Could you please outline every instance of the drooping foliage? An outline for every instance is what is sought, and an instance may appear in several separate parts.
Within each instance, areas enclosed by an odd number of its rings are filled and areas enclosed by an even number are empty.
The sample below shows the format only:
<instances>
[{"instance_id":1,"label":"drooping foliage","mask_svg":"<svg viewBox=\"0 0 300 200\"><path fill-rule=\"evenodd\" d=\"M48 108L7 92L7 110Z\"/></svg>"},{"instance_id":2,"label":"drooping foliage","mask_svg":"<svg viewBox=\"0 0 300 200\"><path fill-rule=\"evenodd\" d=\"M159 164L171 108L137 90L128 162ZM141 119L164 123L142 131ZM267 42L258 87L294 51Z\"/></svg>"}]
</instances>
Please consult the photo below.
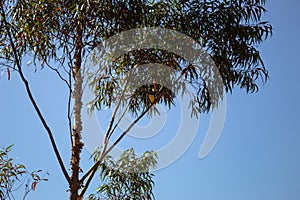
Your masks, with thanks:
<instances>
[{"instance_id":1,"label":"drooping foliage","mask_svg":"<svg viewBox=\"0 0 300 200\"><path fill-rule=\"evenodd\" d=\"M0 39L1 55L0 59L11 60L10 64L4 63L11 66L16 60L11 57L11 53L15 50L21 55L30 53L39 65L52 64L54 60L55 68L62 66L66 68L74 66L75 44L80 46L80 53L85 56L105 40L116 34L127 30L144 27L159 27L178 31L190 37L199 43L203 49L209 53L222 78L224 89L229 93L236 86L246 90L246 92L257 92L260 79L263 83L267 80L268 74L258 50L258 45L272 34L272 26L262 19L267 10L264 8L265 0L209 0L205 1L191 0L170 0L166 1L138 0L122 1L124 0L108 1L91 0L87 1L42 1L38 0L32 1L19 1L13 0L4 2L1 6L2 12L7 16L4 21L1 15L1 32ZM97 76L93 86L97 97L94 102L99 109L101 105L110 106L118 89L118 82L126 71L140 66L146 63L157 63L164 64L179 72L184 72L186 81L194 86L197 94L193 108L200 112L205 112L211 109L212 99L209 94L208 87L200 71L193 68L190 63L179 55L160 49L140 49L125 53L111 63L104 79ZM151 106L148 96L154 89L153 84L142 87L135 92L135 96L130 101L132 113ZM157 95L159 98L157 102L164 103L170 106L177 94L161 86ZM9 23L10 31L14 33L12 39L17 45L12 49L3 23ZM80 39L80 43L75 42Z\"/></svg>"}]
</instances>

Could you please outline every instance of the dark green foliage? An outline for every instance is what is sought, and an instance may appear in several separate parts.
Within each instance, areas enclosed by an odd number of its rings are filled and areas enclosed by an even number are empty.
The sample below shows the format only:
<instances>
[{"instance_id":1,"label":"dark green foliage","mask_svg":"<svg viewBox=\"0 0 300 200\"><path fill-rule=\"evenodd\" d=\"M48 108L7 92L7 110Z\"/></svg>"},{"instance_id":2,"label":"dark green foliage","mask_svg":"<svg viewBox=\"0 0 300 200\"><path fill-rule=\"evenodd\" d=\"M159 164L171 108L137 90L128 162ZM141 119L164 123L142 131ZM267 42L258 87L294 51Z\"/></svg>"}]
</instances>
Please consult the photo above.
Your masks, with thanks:
<instances>
[{"instance_id":1,"label":"dark green foliage","mask_svg":"<svg viewBox=\"0 0 300 200\"><path fill-rule=\"evenodd\" d=\"M79 0L75 1L5 1L1 6L6 15L15 43L19 45L15 48L20 55L31 53L42 66L56 60L56 68L66 63L70 66L74 65L72 58L75 53L74 48L79 28L82 33L82 55L86 56L95 47L111 36L126 30L143 27L158 27L172 29L187 35L196 41L209 53L218 69L223 81L223 88L230 93L236 85L248 93L257 92L259 80L266 82L269 73L265 67L257 47L272 34L272 26L262 18L266 11L264 7L265 0L209 0L205 1L191 0L171 0L165 1L135 0L125 1L121 0L111 1L94 0L88 1ZM207 88L207 84L204 80L205 75L198 70L192 70L188 61L173 52L167 52L161 49L143 49L129 52L110 63L109 69L106 73L106 78L94 77L98 79L93 86L98 98L94 102L99 109L101 105L110 106L115 94L116 86L126 70L130 70L146 63L158 63L166 65L180 73L185 70L186 81L194 86L197 94L196 102L194 104L199 112L206 112L210 110L213 103ZM132 112L135 113L147 108L149 104L146 94L152 91L154 87L145 86L149 89L142 88L136 92L130 103ZM0 59L4 58L6 61L17 62L10 57L12 52L6 32L3 27L3 16L1 16L0 25L1 32L0 37ZM170 106L177 94L170 96L170 91L164 90L158 95L162 98L159 102ZM217 95L221 98L222 94Z\"/></svg>"},{"instance_id":2,"label":"dark green foliage","mask_svg":"<svg viewBox=\"0 0 300 200\"><path fill-rule=\"evenodd\" d=\"M236 85L249 93L257 92L259 81L265 83L268 77L268 72L256 47L272 34L272 26L267 22L261 20L266 11L264 7L265 1L260 0L252 1L247 0L233 1L229 0L221 1L214 0L208 1L175 1L175 0L153 2L147 1L135 1L137 6L143 2L145 6L142 7L141 11L144 15L136 15L136 9L135 4L125 3L126 15L115 16L114 21L110 26L106 26L102 32L107 33L103 39L125 30L146 26L156 26L171 29L185 34L197 41L210 55L220 74L223 81L223 86L226 92L231 92ZM97 84L95 84L95 93L99 95L95 102L96 107L100 108L102 104L109 107L114 100L114 95L119 94L118 82L126 72L143 64L152 63L158 63L163 64L180 73L184 72L186 81L194 86L197 94L196 100L193 104L198 112L208 112L211 108L214 99L208 90L208 83L203 79L208 74L200 70L195 70L188 61L173 52L167 52L161 49L142 49L129 52L112 62L105 75L105 79L99 78ZM149 102L146 96L154 90L148 85L137 90L134 97L130 99L131 110L133 113L145 109L149 106ZM157 95L165 99L158 102L163 103L169 106L177 94L170 96L170 91L164 90ZM222 94L218 92L216 99L221 98ZM175 41L180 47L180 41ZM103 92L109 89L109 93ZM120 22L124 19L124 23ZM149 89L145 91L145 87Z\"/></svg>"}]
</instances>

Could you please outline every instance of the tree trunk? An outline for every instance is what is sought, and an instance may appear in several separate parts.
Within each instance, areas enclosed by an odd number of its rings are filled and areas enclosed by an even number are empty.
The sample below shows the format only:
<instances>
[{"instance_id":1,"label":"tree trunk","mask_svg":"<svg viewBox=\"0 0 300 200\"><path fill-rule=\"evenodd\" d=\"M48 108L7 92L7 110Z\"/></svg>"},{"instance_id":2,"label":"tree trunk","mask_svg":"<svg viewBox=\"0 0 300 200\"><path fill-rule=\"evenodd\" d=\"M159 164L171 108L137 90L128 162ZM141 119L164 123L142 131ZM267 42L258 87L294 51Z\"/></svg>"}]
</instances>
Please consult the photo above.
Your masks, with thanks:
<instances>
[{"instance_id":1,"label":"tree trunk","mask_svg":"<svg viewBox=\"0 0 300 200\"><path fill-rule=\"evenodd\" d=\"M79 69L76 73L75 79L74 90L74 119L73 136L72 155L71 164L72 176L71 174L70 193L70 199L73 200L77 200L78 192L81 187L79 182L80 160L80 156L83 145L81 141L81 136L82 126L81 117L82 99L81 101L82 93L82 79L80 70Z\"/></svg>"},{"instance_id":2,"label":"tree trunk","mask_svg":"<svg viewBox=\"0 0 300 200\"><path fill-rule=\"evenodd\" d=\"M83 145L81 139L82 123L81 119L82 101L82 85L83 79L81 70L82 56L81 58L82 42L82 30L79 24L77 30L76 40L76 44L74 58L74 65L73 73L75 82L74 85L73 97L74 101L74 120L72 144L71 172L72 171L70 186L70 200L82 200L78 193L82 186L79 180L80 164L80 156Z\"/></svg>"}]
</instances>

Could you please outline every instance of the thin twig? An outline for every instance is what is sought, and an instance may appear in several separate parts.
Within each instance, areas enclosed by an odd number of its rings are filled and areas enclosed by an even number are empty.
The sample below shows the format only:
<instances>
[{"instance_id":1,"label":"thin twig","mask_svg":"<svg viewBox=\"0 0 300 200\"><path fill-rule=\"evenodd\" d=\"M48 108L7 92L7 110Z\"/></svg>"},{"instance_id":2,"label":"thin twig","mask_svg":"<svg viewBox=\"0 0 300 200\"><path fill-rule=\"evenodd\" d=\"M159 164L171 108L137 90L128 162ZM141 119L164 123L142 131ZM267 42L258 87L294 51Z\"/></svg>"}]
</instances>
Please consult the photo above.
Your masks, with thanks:
<instances>
[{"instance_id":1,"label":"thin twig","mask_svg":"<svg viewBox=\"0 0 300 200\"><path fill-rule=\"evenodd\" d=\"M72 118L71 114L72 116L71 107L72 93L72 89L71 87L69 88L68 103L67 114L69 129L70 138L71 146L75 145L74 144L72 134L73 130L72 129ZM73 84L72 83L72 72L71 68L69 68L68 77L69 85Z\"/></svg>"},{"instance_id":2,"label":"thin twig","mask_svg":"<svg viewBox=\"0 0 300 200\"><path fill-rule=\"evenodd\" d=\"M65 72L66 71L68 75L68 80L65 79L58 70L47 63L46 63L49 68L57 73L60 79L64 82L65 82L68 87L69 92L68 97L67 115L68 121L69 132L70 136L71 146L73 146L72 131L72 127L71 110L71 106L72 92L72 88L71 86L72 82L71 76L72 78L71 72L72 74L70 67L68 73L63 66Z\"/></svg>"},{"instance_id":3,"label":"thin twig","mask_svg":"<svg viewBox=\"0 0 300 200\"><path fill-rule=\"evenodd\" d=\"M57 69L53 67L47 63L46 64L49 68L57 73L60 79L64 82L65 82L69 89L71 88L71 86L67 80L62 76L58 69Z\"/></svg>"}]
</instances>

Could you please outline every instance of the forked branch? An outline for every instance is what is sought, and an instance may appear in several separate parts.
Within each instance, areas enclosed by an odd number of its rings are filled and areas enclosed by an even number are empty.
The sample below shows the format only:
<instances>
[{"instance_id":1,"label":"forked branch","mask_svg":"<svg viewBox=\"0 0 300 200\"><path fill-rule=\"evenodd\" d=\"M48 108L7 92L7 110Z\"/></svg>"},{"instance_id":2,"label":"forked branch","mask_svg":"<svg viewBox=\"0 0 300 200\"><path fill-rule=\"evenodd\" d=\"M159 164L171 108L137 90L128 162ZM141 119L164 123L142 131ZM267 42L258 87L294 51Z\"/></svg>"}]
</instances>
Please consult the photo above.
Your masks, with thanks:
<instances>
[{"instance_id":1,"label":"forked branch","mask_svg":"<svg viewBox=\"0 0 300 200\"><path fill-rule=\"evenodd\" d=\"M100 156L98 160L91 168L82 178L80 181L82 183L88 176L88 178L84 187L80 194L80 196L83 196L85 193L89 185L97 170L99 166L103 160L106 155L118 144L121 140L133 127L137 122L143 118L146 113L154 106L157 101L154 101L147 109L142 112L140 116L135 119L129 126L117 139L106 151L102 151Z\"/></svg>"}]
</instances>

